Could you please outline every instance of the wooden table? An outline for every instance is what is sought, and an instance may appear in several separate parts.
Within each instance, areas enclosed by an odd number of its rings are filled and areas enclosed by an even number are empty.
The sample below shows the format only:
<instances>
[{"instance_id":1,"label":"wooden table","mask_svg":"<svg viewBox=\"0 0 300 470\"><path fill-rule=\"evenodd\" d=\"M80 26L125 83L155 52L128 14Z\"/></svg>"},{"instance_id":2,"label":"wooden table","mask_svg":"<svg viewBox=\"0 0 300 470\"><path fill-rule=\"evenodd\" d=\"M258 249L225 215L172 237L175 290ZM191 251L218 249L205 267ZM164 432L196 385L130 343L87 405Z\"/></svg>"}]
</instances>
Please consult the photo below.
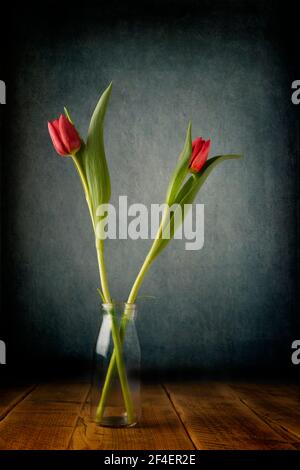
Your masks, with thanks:
<instances>
[{"instance_id":1,"label":"wooden table","mask_svg":"<svg viewBox=\"0 0 300 470\"><path fill-rule=\"evenodd\" d=\"M0 449L100 449L113 450L142 449L146 450L241 449L300 449L300 386L250 383L198 382L151 384L143 384L143 417L139 426L131 429L114 429L98 427L89 420L87 402L89 391L88 383L65 383L34 384L23 386L5 387L0 389Z\"/></svg>"}]
</instances>

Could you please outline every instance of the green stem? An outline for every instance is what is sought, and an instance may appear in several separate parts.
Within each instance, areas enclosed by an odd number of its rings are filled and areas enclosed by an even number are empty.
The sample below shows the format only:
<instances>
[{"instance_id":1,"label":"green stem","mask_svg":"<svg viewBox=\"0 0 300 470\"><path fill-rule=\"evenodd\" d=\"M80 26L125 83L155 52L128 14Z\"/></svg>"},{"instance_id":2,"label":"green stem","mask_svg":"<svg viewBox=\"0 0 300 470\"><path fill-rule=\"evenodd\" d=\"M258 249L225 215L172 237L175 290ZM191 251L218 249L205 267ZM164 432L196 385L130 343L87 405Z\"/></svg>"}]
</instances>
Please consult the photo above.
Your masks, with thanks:
<instances>
[{"instance_id":1,"label":"green stem","mask_svg":"<svg viewBox=\"0 0 300 470\"><path fill-rule=\"evenodd\" d=\"M92 205L90 198L89 193L87 182L84 174L76 156L77 155L71 155L73 161L76 169L79 175L84 191L91 219L94 231L95 233L95 226L93 214Z\"/></svg>"},{"instance_id":2,"label":"green stem","mask_svg":"<svg viewBox=\"0 0 300 470\"><path fill-rule=\"evenodd\" d=\"M132 304L135 302L137 295L142 283L144 278L154 259L153 255L158 244L163 230L163 226L165 222L167 214L166 210L163 215L162 220L155 238L153 243L147 255L135 281L133 285L126 304ZM110 388L113 377L115 373L116 365L116 353L115 348L111 357L105 380L96 414L97 418L101 419L103 415L107 398ZM120 332L120 336L121 348L123 345L127 323L126 318L126 306L125 310L121 320Z\"/></svg>"},{"instance_id":3,"label":"green stem","mask_svg":"<svg viewBox=\"0 0 300 470\"><path fill-rule=\"evenodd\" d=\"M127 304L134 303L136 299L143 280L155 257L155 252L160 242L163 233L163 229L166 219L168 215L168 210L165 210L163 214L162 219L155 238L153 243L145 259L143 264L133 285L128 298Z\"/></svg>"},{"instance_id":4,"label":"green stem","mask_svg":"<svg viewBox=\"0 0 300 470\"><path fill-rule=\"evenodd\" d=\"M105 380L96 414L97 419L101 420L103 415L107 398L111 385L112 380L115 373L117 358L117 353L116 348L114 348L109 364ZM133 286L127 302L129 304L133 304L144 277L151 264L151 260L149 256L152 251L152 248L145 260ZM126 306L125 311L122 316L120 328L120 347L122 348L124 340L127 323L126 318ZM155 245L153 243L152 247Z\"/></svg>"},{"instance_id":5,"label":"green stem","mask_svg":"<svg viewBox=\"0 0 300 470\"><path fill-rule=\"evenodd\" d=\"M119 331L116 319L114 314L111 315L112 321L112 334L114 345L114 362L116 362L119 374L125 407L126 408L128 424L132 423L134 419L134 414L132 401L127 378L125 366L121 350L122 350L121 341L119 335ZM111 304L111 298L109 290L107 275L104 258L104 251L103 240L96 239L96 247L100 279L100 283L105 301L107 304ZM76 155L71 155L73 161L80 178L84 191L94 231L96 235L96 229L95 224L92 204L86 179ZM103 409L100 414L103 415Z\"/></svg>"},{"instance_id":6,"label":"green stem","mask_svg":"<svg viewBox=\"0 0 300 470\"><path fill-rule=\"evenodd\" d=\"M96 238L96 247L98 263L99 269L100 281L104 298L106 303L111 303L111 298L108 285L108 281L104 257L104 249L103 240L98 240L100 239Z\"/></svg>"},{"instance_id":7,"label":"green stem","mask_svg":"<svg viewBox=\"0 0 300 470\"><path fill-rule=\"evenodd\" d=\"M101 396L97 409L96 414L96 419L101 420L104 412L107 398L111 385L111 383L116 371L116 350L114 349L110 360L105 379L102 391ZM123 346L124 339L127 323L123 316L121 320L121 324L119 333L120 339L120 343L121 349Z\"/></svg>"},{"instance_id":8,"label":"green stem","mask_svg":"<svg viewBox=\"0 0 300 470\"><path fill-rule=\"evenodd\" d=\"M125 406L127 414L127 420L128 424L132 424L134 421L134 410L126 373L126 369L122 353L122 347L117 320L112 306L110 310L111 320L112 335L114 346L114 362L116 362ZM111 299L108 286L107 274L105 267L104 258L103 241L96 238L96 245L99 268L100 278L104 297L107 304L111 304ZM105 395L105 400L101 403L102 400L103 390L101 395L101 401L96 413L96 419L102 418L105 407L105 403L109 387L109 383L104 389L106 388ZM99 406L100 407L100 411L98 414ZM105 378L105 384L107 381Z\"/></svg>"},{"instance_id":9,"label":"green stem","mask_svg":"<svg viewBox=\"0 0 300 470\"><path fill-rule=\"evenodd\" d=\"M112 335L114 344L115 358L118 370L124 402L127 414L127 423L131 425L134 421L134 411L131 394L129 389L125 366L122 354L122 347L119 334L119 330L117 320L114 314L111 316L112 320Z\"/></svg>"}]
</instances>

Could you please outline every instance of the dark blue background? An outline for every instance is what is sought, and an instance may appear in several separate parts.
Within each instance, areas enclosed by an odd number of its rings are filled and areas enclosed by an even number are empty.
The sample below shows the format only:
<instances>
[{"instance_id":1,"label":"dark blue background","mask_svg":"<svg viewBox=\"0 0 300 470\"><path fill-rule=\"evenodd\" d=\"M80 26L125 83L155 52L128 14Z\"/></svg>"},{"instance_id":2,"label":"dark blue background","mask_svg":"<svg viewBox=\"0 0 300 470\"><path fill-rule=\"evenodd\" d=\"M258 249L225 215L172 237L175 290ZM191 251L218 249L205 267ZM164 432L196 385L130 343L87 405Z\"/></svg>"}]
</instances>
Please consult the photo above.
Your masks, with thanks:
<instances>
[{"instance_id":1,"label":"dark blue background","mask_svg":"<svg viewBox=\"0 0 300 470\"><path fill-rule=\"evenodd\" d=\"M298 58L292 55L289 40L281 28L284 20L271 2L165 2L164 7L153 1L148 9L119 8L115 5L59 10L60 20L51 6L11 17L12 30L8 67L8 101L5 112L3 175L4 248L3 253L4 316L7 322L8 356L13 363L26 353L26 364L37 365L40 360L58 367L67 362L74 364L90 361L100 319L97 264L91 227L80 184L71 161L56 156L49 139L46 123L60 114L67 104L81 133L85 135L92 111L100 94L112 79L114 86L106 121L105 140L113 192L112 202L116 204L120 195L128 195L129 203L139 202L148 205L163 202L167 182L183 143L188 119L193 121L193 135L212 139L212 154L236 152L244 155L244 160L224 162L210 176L197 201L205 204L205 245L200 252L184 251L184 242L174 241L155 263L145 281L141 294L152 294L155 299L139 301L138 326L145 370L197 369L207 371L285 370L291 367L291 342L299 336L297 309L297 210L299 139L296 110L291 101L291 82L299 77L293 75ZM149 241L109 241L106 245L107 261L112 294L117 299L125 299L149 246Z\"/></svg>"}]
</instances>

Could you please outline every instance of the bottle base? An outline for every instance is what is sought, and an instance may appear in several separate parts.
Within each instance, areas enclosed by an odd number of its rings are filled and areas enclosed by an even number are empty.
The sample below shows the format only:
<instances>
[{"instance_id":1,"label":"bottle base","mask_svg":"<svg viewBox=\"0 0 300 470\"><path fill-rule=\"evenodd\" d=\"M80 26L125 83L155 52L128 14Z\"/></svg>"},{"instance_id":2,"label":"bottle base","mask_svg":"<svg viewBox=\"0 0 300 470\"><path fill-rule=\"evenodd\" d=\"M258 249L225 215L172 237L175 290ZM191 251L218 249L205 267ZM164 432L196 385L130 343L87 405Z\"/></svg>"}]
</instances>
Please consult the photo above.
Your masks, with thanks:
<instances>
[{"instance_id":1,"label":"bottle base","mask_svg":"<svg viewBox=\"0 0 300 470\"><path fill-rule=\"evenodd\" d=\"M136 426L137 424L137 420L135 420L131 423L128 423L127 418L127 416L107 416L109 417L104 417L100 420L99 421L95 420L95 422L97 426L106 427L115 427L113 428L127 427L127 428Z\"/></svg>"}]
</instances>

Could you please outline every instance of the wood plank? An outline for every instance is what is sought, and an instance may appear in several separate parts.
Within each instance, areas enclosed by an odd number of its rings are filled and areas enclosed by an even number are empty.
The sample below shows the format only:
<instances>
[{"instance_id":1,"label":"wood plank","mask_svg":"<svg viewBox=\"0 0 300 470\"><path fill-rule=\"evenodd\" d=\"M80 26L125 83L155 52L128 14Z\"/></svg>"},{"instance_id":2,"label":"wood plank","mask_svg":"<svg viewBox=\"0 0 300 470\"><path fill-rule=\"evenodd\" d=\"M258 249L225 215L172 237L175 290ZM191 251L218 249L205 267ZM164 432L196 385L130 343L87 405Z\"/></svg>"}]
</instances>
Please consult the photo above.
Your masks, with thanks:
<instances>
[{"instance_id":1,"label":"wood plank","mask_svg":"<svg viewBox=\"0 0 300 470\"><path fill-rule=\"evenodd\" d=\"M89 388L89 384L69 384L46 384L40 385L35 389L22 401L4 418L0 424L0 449L40 450L65 449L67 448L83 404L85 401Z\"/></svg>"},{"instance_id":2,"label":"wood plank","mask_svg":"<svg viewBox=\"0 0 300 470\"><path fill-rule=\"evenodd\" d=\"M69 448L72 449L90 449L97 450L101 449L114 450L127 450L131 449L136 450L140 449L149 450L194 450L193 445L179 419L163 388L159 385L144 385L142 389L142 419L140 424L133 428L121 429L123 428L106 428L98 426L91 422L88 415L88 404L85 408L72 437Z\"/></svg>"},{"instance_id":3,"label":"wood plank","mask_svg":"<svg viewBox=\"0 0 300 470\"><path fill-rule=\"evenodd\" d=\"M0 392L0 421L21 401L34 389L35 385L22 384L16 385L1 385Z\"/></svg>"},{"instance_id":4,"label":"wood plank","mask_svg":"<svg viewBox=\"0 0 300 470\"><path fill-rule=\"evenodd\" d=\"M89 385L84 383L41 384L35 388L31 386L7 388L0 392L0 429L0 449L96 449L123 450L132 449L159 450L222 449L300 449L300 386L237 383L233 384L210 382L206 383L167 384L165 388L169 396L160 385L143 385L143 416L140 425L131 429L119 429L101 428L90 421L86 401Z\"/></svg>"},{"instance_id":5,"label":"wood plank","mask_svg":"<svg viewBox=\"0 0 300 470\"><path fill-rule=\"evenodd\" d=\"M240 399L245 404L279 434L287 440L293 443L295 447L299 448L300 442L300 385L294 385L255 384L232 384L232 389L236 392Z\"/></svg>"},{"instance_id":6,"label":"wood plank","mask_svg":"<svg viewBox=\"0 0 300 470\"><path fill-rule=\"evenodd\" d=\"M285 437L280 435L241 402L229 385L215 382L204 383L167 384L166 389L186 428L197 449L215 450L219 449L246 450L259 449L263 450L272 449L296 449Z\"/></svg>"}]
</instances>

